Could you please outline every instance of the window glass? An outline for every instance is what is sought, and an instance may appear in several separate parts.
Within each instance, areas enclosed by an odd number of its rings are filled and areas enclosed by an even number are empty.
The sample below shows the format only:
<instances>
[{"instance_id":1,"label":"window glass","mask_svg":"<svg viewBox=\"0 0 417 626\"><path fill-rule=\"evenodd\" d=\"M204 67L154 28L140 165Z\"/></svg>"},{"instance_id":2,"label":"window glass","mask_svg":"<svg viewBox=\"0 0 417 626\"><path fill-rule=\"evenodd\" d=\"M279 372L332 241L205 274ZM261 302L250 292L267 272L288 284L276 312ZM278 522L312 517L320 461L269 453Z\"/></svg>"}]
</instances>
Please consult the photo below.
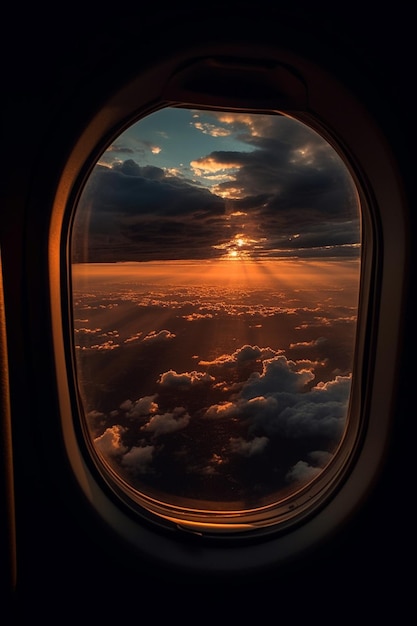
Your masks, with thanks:
<instances>
[{"instance_id":1,"label":"window glass","mask_svg":"<svg viewBox=\"0 0 417 626\"><path fill-rule=\"evenodd\" d=\"M84 427L98 461L131 495L178 508L221 512L251 510L279 503L319 479L341 449L349 424L349 410L358 308L361 247L361 216L357 189L344 161L326 139L303 123L286 115L197 110L169 107L150 114L129 127L101 155L84 186L75 211L71 239L72 307L76 377Z\"/></svg>"}]
</instances>

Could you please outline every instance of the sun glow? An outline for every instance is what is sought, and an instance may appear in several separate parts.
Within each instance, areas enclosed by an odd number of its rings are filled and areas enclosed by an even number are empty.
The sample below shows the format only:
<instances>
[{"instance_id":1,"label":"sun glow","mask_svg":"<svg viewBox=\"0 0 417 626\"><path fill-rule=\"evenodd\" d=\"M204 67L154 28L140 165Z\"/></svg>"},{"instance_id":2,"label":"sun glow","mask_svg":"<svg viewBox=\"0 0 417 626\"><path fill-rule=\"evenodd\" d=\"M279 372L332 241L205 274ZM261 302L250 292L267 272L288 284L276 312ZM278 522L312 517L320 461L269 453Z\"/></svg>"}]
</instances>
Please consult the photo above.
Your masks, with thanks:
<instances>
[{"instance_id":1,"label":"sun glow","mask_svg":"<svg viewBox=\"0 0 417 626\"><path fill-rule=\"evenodd\" d=\"M224 251L223 259L229 260L250 259L253 255L256 249L259 249L260 240L248 237L242 233L239 233L235 235L228 241L213 246L213 248Z\"/></svg>"},{"instance_id":2,"label":"sun glow","mask_svg":"<svg viewBox=\"0 0 417 626\"><path fill-rule=\"evenodd\" d=\"M122 263L72 264L72 278L77 289L89 290L92 284L110 283L129 284L139 279L142 284L158 285L160 290L175 285L227 287L229 284L264 289L306 290L310 293L315 291L319 293L325 283L329 289L350 293L352 288L356 289L360 268L360 260L321 260L294 260L290 259L268 260L241 258L238 250L230 250L223 258L203 261L163 261ZM340 284L343 275L343 285Z\"/></svg>"}]
</instances>

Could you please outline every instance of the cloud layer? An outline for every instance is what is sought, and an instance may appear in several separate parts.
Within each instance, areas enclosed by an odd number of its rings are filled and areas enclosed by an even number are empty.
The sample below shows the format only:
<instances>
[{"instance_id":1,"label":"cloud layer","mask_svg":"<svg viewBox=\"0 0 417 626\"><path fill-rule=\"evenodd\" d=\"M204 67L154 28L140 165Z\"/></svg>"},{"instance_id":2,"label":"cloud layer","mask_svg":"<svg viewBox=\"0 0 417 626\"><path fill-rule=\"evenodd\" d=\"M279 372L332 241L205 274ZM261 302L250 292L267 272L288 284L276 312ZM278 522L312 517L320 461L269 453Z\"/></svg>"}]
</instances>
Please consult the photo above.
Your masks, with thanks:
<instances>
[{"instance_id":1,"label":"cloud layer","mask_svg":"<svg viewBox=\"0 0 417 626\"><path fill-rule=\"evenodd\" d=\"M109 461L117 464L120 472L127 471L126 478L141 489L156 483L170 500L170 479L175 476L182 486L176 483L175 490L186 493L188 498L209 498L212 492L203 481L205 476L223 478L223 491L230 500L250 498L255 480L256 491L264 498L272 498L289 484L302 485L318 475L331 459L333 450L341 439L346 423L351 382L351 375L337 376L332 380L312 385L315 377L312 367L308 368L267 347L244 345L232 354L224 354L214 361L201 361L199 370L178 372L171 370L160 373L156 393L133 400L127 399L107 415L94 410L89 413L88 420L92 432L102 432L93 438L97 449ZM207 404L207 399L219 397L219 402ZM195 484L199 484L199 491L192 491ZM218 498L218 490L213 495L213 502ZM249 471L251 476L249 483L245 483Z\"/></svg>"}]
</instances>

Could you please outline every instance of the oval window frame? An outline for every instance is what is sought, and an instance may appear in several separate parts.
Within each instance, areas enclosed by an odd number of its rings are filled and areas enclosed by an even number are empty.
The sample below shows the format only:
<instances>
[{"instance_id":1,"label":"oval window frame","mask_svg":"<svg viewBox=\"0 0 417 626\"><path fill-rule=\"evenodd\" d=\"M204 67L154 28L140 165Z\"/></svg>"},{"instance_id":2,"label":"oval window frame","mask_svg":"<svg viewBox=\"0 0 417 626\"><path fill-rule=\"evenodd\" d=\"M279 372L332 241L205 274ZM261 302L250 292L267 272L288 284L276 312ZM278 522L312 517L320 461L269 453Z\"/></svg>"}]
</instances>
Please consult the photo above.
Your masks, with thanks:
<instances>
[{"instance_id":1,"label":"oval window frame","mask_svg":"<svg viewBox=\"0 0 417 626\"><path fill-rule=\"evenodd\" d=\"M187 523L159 524L154 516L138 518L135 509L113 489L106 489L105 481L101 481L74 416L79 411L71 352L69 302L69 252L68 237L71 215L81 189L94 164L107 145L135 120L165 105L186 103L199 106L197 94L191 103L187 97L172 101L184 87L174 80L175 90L168 85L189 59L212 58L210 48L203 56L201 50L189 50L179 59L171 59L139 75L107 101L79 136L60 179L51 220L49 255L52 323L63 436L72 472L92 508L129 547L149 555L164 554L165 561L194 569L209 568L231 569L287 560L323 539L351 515L367 494L382 463L388 439L390 420L389 403L382 401L376 390L383 382L393 391L396 342L389 343L392 353L391 366L384 369L380 351L386 351L387 333L393 341L398 334L402 284L381 269L394 262L397 268L405 266L403 246L381 244L383 234L389 232L397 242L405 240L403 210L391 211L389 205L402 206L401 195L388 149L372 120L362 106L334 77L304 58L288 53L268 50L268 57L291 68L291 74L302 76L302 83L307 86L306 94L297 111L284 110L331 139L349 160L359 190L363 190L361 201L367 234L362 257L361 319L354 367L357 371L352 410L362 417L341 474L325 498L317 498L314 508L306 507L301 516L291 514L288 522L267 527L268 542L253 542L252 538L265 534L264 529L257 533L249 532L251 540L241 545L238 555L232 559L224 551L229 542L246 537L246 533L201 532L190 519ZM202 536L203 559L194 557L186 548L189 534ZM266 53L255 48L255 69ZM356 113L347 119L337 101ZM224 101L213 99L213 108L224 108ZM396 293L398 307L387 305ZM256 110L267 110L263 101ZM138 103L138 93L142 94L142 102Z\"/></svg>"},{"instance_id":2,"label":"oval window frame","mask_svg":"<svg viewBox=\"0 0 417 626\"><path fill-rule=\"evenodd\" d=\"M158 498L133 486L104 455L100 455L99 451L94 444L80 396L78 410L81 419L82 439L87 442L88 454L93 460L96 473L102 476L116 496L140 515L175 528L182 528L207 535L220 535L237 533L250 535L275 532L301 519L319 502L325 498L325 493L334 488L349 464L349 458L354 452L360 425L359 395L357 391L355 395L356 405L355 410L347 409L347 414L351 413L351 420L346 420L347 426L338 443L331 462L314 478L305 483L296 486L283 497L277 496L275 500L265 504L259 503L247 509L230 508L224 507L218 510L213 507L205 509L199 507L196 499L193 504L174 504L164 500L162 495ZM248 109L232 109L235 114L249 115L258 113ZM82 379L82 368L73 349L73 359L79 366ZM192 107L193 112L204 113L206 109ZM361 219L359 195L357 191L357 203L359 210L359 222ZM77 237L83 234L83 227L77 227ZM171 107L163 107L153 112L155 114ZM75 207L73 214L74 221L79 208ZM133 127L145 118L140 118L131 125ZM115 137L115 141L121 141L123 134ZM230 113L231 109L222 109L221 113ZM81 248L88 246L88 241L83 241ZM270 116L283 112L271 111ZM180 105L180 109L191 109ZM335 149L327 143L330 149Z\"/></svg>"}]
</instances>

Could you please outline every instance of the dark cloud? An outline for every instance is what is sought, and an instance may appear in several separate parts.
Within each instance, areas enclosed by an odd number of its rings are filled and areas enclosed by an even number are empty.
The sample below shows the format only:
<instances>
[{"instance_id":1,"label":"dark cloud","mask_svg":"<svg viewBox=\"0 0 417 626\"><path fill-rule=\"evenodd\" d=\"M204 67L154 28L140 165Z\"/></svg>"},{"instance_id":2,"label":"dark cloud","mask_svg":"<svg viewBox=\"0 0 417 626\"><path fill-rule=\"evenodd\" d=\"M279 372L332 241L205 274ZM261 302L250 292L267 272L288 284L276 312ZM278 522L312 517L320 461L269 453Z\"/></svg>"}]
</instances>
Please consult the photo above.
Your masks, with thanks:
<instances>
[{"instance_id":1,"label":"dark cloud","mask_svg":"<svg viewBox=\"0 0 417 626\"><path fill-rule=\"evenodd\" d=\"M333 379L311 385L315 377L312 367L303 369L296 363L268 347L244 345L232 354L225 354L213 362L203 362L201 371L181 372L170 370L160 374L157 393L143 396L135 401L126 400L106 417L103 413L94 410L89 413L90 425L99 420L101 433L93 439L98 450L109 460L114 459L133 476L152 474L157 466L180 465L190 480L192 475L216 474L219 467L227 468L227 476L232 477L242 471L243 458L248 460L264 457L263 463L274 463L276 445L293 448L287 467L282 467L285 483L303 483L318 475L331 459L334 446L341 440L347 417L351 383L351 375L337 376ZM209 390L212 395L221 385L225 389L222 377L226 370L238 372L242 365L251 365L239 385L229 386L227 398L200 411L192 409L197 397L199 406ZM201 448L201 460L195 466L197 440ZM198 423L202 421L206 435L201 439ZM117 421L106 427L106 420L111 418ZM255 362L261 361L261 370L256 369ZM214 372L214 363L218 368L214 377L208 371ZM303 449L303 458L297 457Z\"/></svg>"},{"instance_id":2,"label":"dark cloud","mask_svg":"<svg viewBox=\"0 0 417 626\"><path fill-rule=\"evenodd\" d=\"M240 138L248 145L241 151L215 151L194 161L193 166L207 172L208 179L217 169L228 173L228 177L210 190L197 183L150 165L141 166L132 159L110 166L96 165L82 194L76 214L73 241L73 257L75 261L116 261L162 259L197 259L221 255L218 247L243 230L263 244L256 247L258 256L314 255L357 256L360 237L356 191L347 170L333 148L316 133L302 124L281 116L263 116L255 131L241 133ZM240 220L229 221L230 212L245 212Z\"/></svg>"},{"instance_id":3,"label":"dark cloud","mask_svg":"<svg viewBox=\"0 0 417 626\"><path fill-rule=\"evenodd\" d=\"M97 261L144 260L151 258L194 258L207 257L211 250L211 246L218 241L218 220L225 212L224 201L206 189L165 174L162 169L151 166L140 167L137 163L130 159L123 163L108 167L97 165L90 177L78 207L73 236L75 261Z\"/></svg>"},{"instance_id":4,"label":"dark cloud","mask_svg":"<svg viewBox=\"0 0 417 626\"><path fill-rule=\"evenodd\" d=\"M357 251L352 245L360 243L359 221L356 192L349 173L332 147L313 131L284 117L274 118L274 123L262 130L270 136L245 135L246 143L257 147L254 151L242 153L212 152L208 158L221 165L229 160L239 165L234 180L220 183L216 189L220 193L226 194L229 189L240 188L244 190L244 197L231 201L230 205L239 210L251 211L256 218L258 237L267 236L266 251L295 251L301 248L301 253L321 247L347 246L343 249L331 251L335 253L355 255Z\"/></svg>"}]
</instances>

